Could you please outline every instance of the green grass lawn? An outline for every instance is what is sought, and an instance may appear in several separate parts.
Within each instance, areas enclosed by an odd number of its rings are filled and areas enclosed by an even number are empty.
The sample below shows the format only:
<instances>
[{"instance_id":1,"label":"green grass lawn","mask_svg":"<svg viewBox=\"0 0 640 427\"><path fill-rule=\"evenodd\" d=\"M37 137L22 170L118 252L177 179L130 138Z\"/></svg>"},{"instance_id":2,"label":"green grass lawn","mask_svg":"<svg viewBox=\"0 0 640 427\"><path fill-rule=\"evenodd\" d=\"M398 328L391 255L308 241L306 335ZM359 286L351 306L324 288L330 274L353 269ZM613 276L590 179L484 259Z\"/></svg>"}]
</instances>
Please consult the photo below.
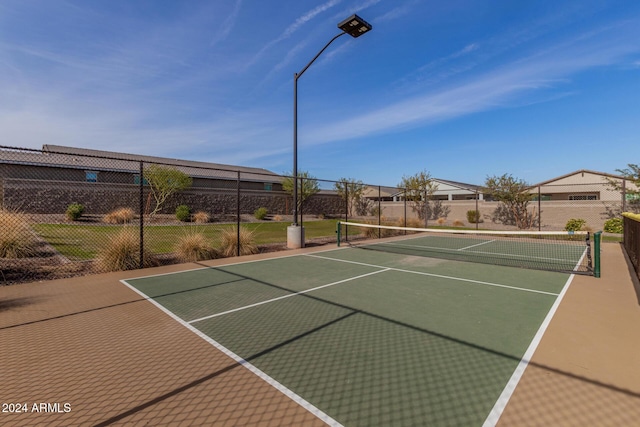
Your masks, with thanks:
<instances>
[{"instance_id":1,"label":"green grass lawn","mask_svg":"<svg viewBox=\"0 0 640 427\"><path fill-rule=\"evenodd\" d=\"M95 258L100 249L109 244L111 238L128 226L98 225L79 224L35 224L31 225L38 235L54 247L62 254L71 260L87 260ZM211 223L209 224L158 225L149 225L144 227L144 239L145 245L151 252L160 254L173 252L175 244L180 237L190 233L202 233L214 242L214 246L219 246L219 235L222 230L232 228L234 224ZM262 222L260 223L243 223L242 226L254 231L257 244L286 243L288 222ZM336 219L304 222L306 239L336 237ZM621 240L616 236L603 236L603 242L616 242ZM362 232L356 227L350 227L350 235ZM129 227L133 233L140 233L136 224Z\"/></svg>"},{"instance_id":2,"label":"green grass lawn","mask_svg":"<svg viewBox=\"0 0 640 427\"><path fill-rule=\"evenodd\" d=\"M74 224L32 224L32 227L40 237L56 248L63 255L71 259L94 259L100 249L109 243L112 237L121 231L125 226ZM202 233L213 241L217 247L221 230L232 228L235 224L213 224L151 225L144 227L144 239L145 245L152 253L168 253L173 252L173 248L177 240L182 236L192 233ZM261 223L243 223L242 226L254 231L257 244L286 243L288 222L263 222ZM327 237L335 237L336 224L337 220L310 221L303 224L305 229L305 237L309 239ZM139 228L133 225L129 227L133 233L139 233Z\"/></svg>"}]
</instances>

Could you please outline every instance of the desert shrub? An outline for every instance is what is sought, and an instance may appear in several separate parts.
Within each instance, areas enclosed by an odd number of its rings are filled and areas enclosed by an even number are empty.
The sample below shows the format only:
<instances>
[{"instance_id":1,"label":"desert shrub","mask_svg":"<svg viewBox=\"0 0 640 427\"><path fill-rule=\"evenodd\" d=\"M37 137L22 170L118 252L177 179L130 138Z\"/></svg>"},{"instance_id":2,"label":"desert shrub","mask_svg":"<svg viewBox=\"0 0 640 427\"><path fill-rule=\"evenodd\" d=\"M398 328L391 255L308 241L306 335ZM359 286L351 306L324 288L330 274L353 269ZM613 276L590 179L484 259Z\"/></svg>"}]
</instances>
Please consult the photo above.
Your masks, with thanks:
<instances>
[{"instance_id":1,"label":"desert shrub","mask_svg":"<svg viewBox=\"0 0 640 427\"><path fill-rule=\"evenodd\" d=\"M175 251L180 261L185 262L193 262L217 258L217 251L202 233L190 233L179 238L175 246Z\"/></svg>"},{"instance_id":2,"label":"desert shrub","mask_svg":"<svg viewBox=\"0 0 640 427\"><path fill-rule=\"evenodd\" d=\"M466 224L462 221L460 220L456 220L453 222L453 226L456 227L462 227Z\"/></svg>"},{"instance_id":3,"label":"desert shrub","mask_svg":"<svg viewBox=\"0 0 640 427\"><path fill-rule=\"evenodd\" d=\"M186 222L190 221L191 217L191 209L186 205L179 205L176 209L176 216L179 221Z\"/></svg>"},{"instance_id":4,"label":"desert shrub","mask_svg":"<svg viewBox=\"0 0 640 427\"><path fill-rule=\"evenodd\" d=\"M480 212L476 210L470 210L466 212L467 217L467 221L472 224L478 223L482 223L482 219L480 215Z\"/></svg>"},{"instance_id":5,"label":"desert shrub","mask_svg":"<svg viewBox=\"0 0 640 427\"><path fill-rule=\"evenodd\" d=\"M260 207L254 211L254 217L259 220L264 220L266 217L268 212L266 208L264 207Z\"/></svg>"},{"instance_id":6,"label":"desert shrub","mask_svg":"<svg viewBox=\"0 0 640 427\"><path fill-rule=\"evenodd\" d=\"M587 222L583 219L579 219L571 218L573 219L569 219L564 228L566 232L567 231L578 231L582 230L586 223Z\"/></svg>"},{"instance_id":7,"label":"desert shrub","mask_svg":"<svg viewBox=\"0 0 640 427\"><path fill-rule=\"evenodd\" d=\"M36 239L24 215L20 213L0 208L0 258L23 258L35 255Z\"/></svg>"},{"instance_id":8,"label":"desert shrub","mask_svg":"<svg viewBox=\"0 0 640 427\"><path fill-rule=\"evenodd\" d=\"M103 222L110 224L126 224L131 222L134 218L134 211L130 208L119 208L107 214L103 218Z\"/></svg>"},{"instance_id":9,"label":"desert shrub","mask_svg":"<svg viewBox=\"0 0 640 427\"><path fill-rule=\"evenodd\" d=\"M381 217L382 215L382 209L377 205L372 205L372 206L368 208L368 211L364 211L365 216L368 212L370 216L377 217Z\"/></svg>"},{"instance_id":10,"label":"desert shrub","mask_svg":"<svg viewBox=\"0 0 640 427\"><path fill-rule=\"evenodd\" d=\"M604 222L604 231L607 232L612 233L616 233L620 234L623 233L623 222L622 218L612 218Z\"/></svg>"},{"instance_id":11,"label":"desert shrub","mask_svg":"<svg viewBox=\"0 0 640 427\"><path fill-rule=\"evenodd\" d=\"M140 268L140 254L139 235L132 229L124 229L110 239L107 245L100 250L97 257L98 264L103 271L119 271L130 270ZM144 262L144 267L149 267L158 265L156 258L149 252L145 250L143 254Z\"/></svg>"},{"instance_id":12,"label":"desert shrub","mask_svg":"<svg viewBox=\"0 0 640 427\"><path fill-rule=\"evenodd\" d=\"M437 222L437 224L441 226L445 224L446 222L446 218L438 218L436 222Z\"/></svg>"},{"instance_id":13,"label":"desert shrub","mask_svg":"<svg viewBox=\"0 0 640 427\"><path fill-rule=\"evenodd\" d=\"M211 220L209 214L203 211L199 211L194 214L193 215L193 221L197 223L207 223Z\"/></svg>"},{"instance_id":14,"label":"desert shrub","mask_svg":"<svg viewBox=\"0 0 640 427\"><path fill-rule=\"evenodd\" d=\"M365 237L369 239L381 237L389 237L398 235L402 233L402 231L391 229L381 228L363 227L359 229ZM390 226L399 226L398 221L390 220L392 219L382 218L381 225ZM377 225L377 221L367 221L363 223Z\"/></svg>"},{"instance_id":15,"label":"desert shrub","mask_svg":"<svg viewBox=\"0 0 640 427\"><path fill-rule=\"evenodd\" d=\"M240 255L246 255L258 253L258 248L255 242L255 231L251 230L241 226L238 241L238 229L235 227L225 229L220 233L221 245L221 252L223 256L227 257L236 256L239 244L240 248Z\"/></svg>"},{"instance_id":16,"label":"desert shrub","mask_svg":"<svg viewBox=\"0 0 640 427\"><path fill-rule=\"evenodd\" d=\"M66 212L65 212L67 219L71 220L72 221L76 221L81 217L84 212L85 208L82 204L76 203L71 203L67 208Z\"/></svg>"},{"instance_id":17,"label":"desert shrub","mask_svg":"<svg viewBox=\"0 0 640 427\"><path fill-rule=\"evenodd\" d=\"M418 218L409 218L407 221L407 225L405 226L412 228L424 228L424 220L422 220Z\"/></svg>"}]
</instances>

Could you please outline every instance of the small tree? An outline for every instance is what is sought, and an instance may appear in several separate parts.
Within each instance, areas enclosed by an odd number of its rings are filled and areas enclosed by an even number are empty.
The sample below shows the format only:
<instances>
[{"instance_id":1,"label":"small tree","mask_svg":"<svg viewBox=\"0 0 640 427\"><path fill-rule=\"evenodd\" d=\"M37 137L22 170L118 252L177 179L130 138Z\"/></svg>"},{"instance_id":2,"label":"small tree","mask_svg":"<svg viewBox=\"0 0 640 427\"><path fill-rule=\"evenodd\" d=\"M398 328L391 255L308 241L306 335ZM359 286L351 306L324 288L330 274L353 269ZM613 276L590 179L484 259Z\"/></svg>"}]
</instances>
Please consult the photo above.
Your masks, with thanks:
<instances>
[{"instance_id":1,"label":"small tree","mask_svg":"<svg viewBox=\"0 0 640 427\"><path fill-rule=\"evenodd\" d=\"M628 168L624 169L617 169L616 171L620 173L623 177L625 179L629 181L635 185L636 189L630 188L625 185L624 189L627 202L626 210L631 212L640 213L640 166L636 164L628 164ZM606 178L609 186L615 190L622 192L623 187L622 181L610 178ZM622 206L619 211L608 210L609 216L612 217L617 217L621 214Z\"/></svg>"},{"instance_id":2,"label":"small tree","mask_svg":"<svg viewBox=\"0 0 640 427\"><path fill-rule=\"evenodd\" d=\"M152 216L159 212L163 205L171 195L188 188L192 185L192 178L183 172L171 167L157 165L153 164L144 169L143 174L144 178L149 185L153 197L156 203L155 207L149 215Z\"/></svg>"},{"instance_id":3,"label":"small tree","mask_svg":"<svg viewBox=\"0 0 640 427\"><path fill-rule=\"evenodd\" d=\"M536 223L535 212L528 212L528 203L533 199L533 194L529 192L529 187L527 183L508 174L503 175L487 177L485 183L484 192L495 200L501 202L494 214L494 221L499 221L505 224L514 224L521 229L525 229L533 227Z\"/></svg>"},{"instance_id":4,"label":"small tree","mask_svg":"<svg viewBox=\"0 0 640 427\"><path fill-rule=\"evenodd\" d=\"M304 201L320 191L318 183L315 177L314 177L305 171L298 173L298 209L300 209ZM283 179L282 184L283 190L292 195L294 191L294 179L292 176L288 176Z\"/></svg>"},{"instance_id":5,"label":"small tree","mask_svg":"<svg viewBox=\"0 0 640 427\"><path fill-rule=\"evenodd\" d=\"M428 220L431 215L432 211L430 204L431 199L438 186L433 180L429 172L425 170L417 173L411 176L403 176L402 180L398 187L404 188L406 200L412 203L412 208L424 222L425 228L428 224Z\"/></svg>"},{"instance_id":6,"label":"small tree","mask_svg":"<svg viewBox=\"0 0 640 427\"><path fill-rule=\"evenodd\" d=\"M363 209L362 204L363 194L366 187L362 181L349 178L341 178L340 181L335 183L334 187L338 194L347 204L347 216L353 216L356 211L359 215ZM367 209L364 207L365 215ZM367 203L363 204L368 207Z\"/></svg>"}]
</instances>

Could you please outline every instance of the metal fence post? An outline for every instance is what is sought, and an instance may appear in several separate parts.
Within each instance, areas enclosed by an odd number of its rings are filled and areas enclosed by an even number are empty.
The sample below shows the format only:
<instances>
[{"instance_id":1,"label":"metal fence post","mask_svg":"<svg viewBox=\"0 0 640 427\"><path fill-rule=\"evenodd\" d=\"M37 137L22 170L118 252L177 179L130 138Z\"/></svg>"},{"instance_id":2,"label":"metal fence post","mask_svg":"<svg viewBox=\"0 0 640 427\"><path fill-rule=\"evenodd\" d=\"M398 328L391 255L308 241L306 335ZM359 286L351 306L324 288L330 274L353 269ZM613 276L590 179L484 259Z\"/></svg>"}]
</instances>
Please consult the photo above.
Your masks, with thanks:
<instances>
[{"instance_id":1,"label":"metal fence post","mask_svg":"<svg viewBox=\"0 0 640 427\"><path fill-rule=\"evenodd\" d=\"M139 241L139 266L141 269L144 268L144 165L143 161L140 161L139 166L139 172L140 176L139 183Z\"/></svg>"},{"instance_id":2,"label":"metal fence post","mask_svg":"<svg viewBox=\"0 0 640 427\"><path fill-rule=\"evenodd\" d=\"M541 186L538 186L538 230L541 231L541 220L542 222L541 215Z\"/></svg>"},{"instance_id":3,"label":"metal fence post","mask_svg":"<svg viewBox=\"0 0 640 427\"><path fill-rule=\"evenodd\" d=\"M622 183L622 188L621 193L622 202L621 204L622 212L626 212L626 180L627 179L623 178Z\"/></svg>"},{"instance_id":4,"label":"metal fence post","mask_svg":"<svg viewBox=\"0 0 640 427\"><path fill-rule=\"evenodd\" d=\"M236 184L237 188L237 194L236 217L236 225L237 231L236 229L237 237L236 235L237 241L236 256L240 256L241 250L240 246L241 244L240 235L241 235L240 231L241 217L240 211L241 203L241 172L237 170L237 180Z\"/></svg>"},{"instance_id":5,"label":"metal fence post","mask_svg":"<svg viewBox=\"0 0 640 427\"><path fill-rule=\"evenodd\" d=\"M382 225L381 222L381 216L382 218L381 211L381 186L378 186L378 225ZM379 227L378 232L378 238L381 238L381 230Z\"/></svg>"},{"instance_id":6,"label":"metal fence post","mask_svg":"<svg viewBox=\"0 0 640 427\"><path fill-rule=\"evenodd\" d=\"M403 197L404 217L404 224L406 228L408 226L407 219L407 192L406 188L404 189L403 190ZM406 234L406 229L404 232L405 236Z\"/></svg>"}]
</instances>

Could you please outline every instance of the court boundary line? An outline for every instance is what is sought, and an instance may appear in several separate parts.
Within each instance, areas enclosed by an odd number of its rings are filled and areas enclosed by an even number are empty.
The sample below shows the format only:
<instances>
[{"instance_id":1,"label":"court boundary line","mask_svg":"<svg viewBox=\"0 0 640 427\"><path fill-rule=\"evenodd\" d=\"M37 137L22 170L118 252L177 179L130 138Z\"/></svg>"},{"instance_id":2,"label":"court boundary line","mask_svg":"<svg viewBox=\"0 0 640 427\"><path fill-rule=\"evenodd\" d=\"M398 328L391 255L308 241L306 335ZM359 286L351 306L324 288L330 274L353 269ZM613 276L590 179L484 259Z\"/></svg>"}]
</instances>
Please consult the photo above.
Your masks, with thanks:
<instances>
[{"instance_id":1,"label":"court boundary line","mask_svg":"<svg viewBox=\"0 0 640 427\"><path fill-rule=\"evenodd\" d=\"M521 379L545 333L569 288L576 274L571 274L562 289L531 342L525 353L520 360L517 366L502 392L499 396L484 422L482 427L494 427L499 420ZM586 250L578 262L578 265L582 263L583 259L586 255Z\"/></svg>"},{"instance_id":2,"label":"court boundary line","mask_svg":"<svg viewBox=\"0 0 640 427\"><path fill-rule=\"evenodd\" d=\"M126 280L135 280L133 279L123 279L119 281L154 305L174 320L199 337L233 360L241 366L247 369L255 375L277 390L325 423L333 427L343 427L343 425L323 411L312 404L258 368L250 362L241 357L182 319L153 299L129 284ZM201 269L185 270L186 271L192 271Z\"/></svg>"},{"instance_id":3,"label":"court boundary line","mask_svg":"<svg viewBox=\"0 0 640 427\"><path fill-rule=\"evenodd\" d=\"M297 292L277 297L241 307L210 315L195 319L187 322L188 324L192 324L198 322L240 311L277 301L288 298L308 293L313 291L359 279L391 270L390 268L384 268L384 269L352 277L338 281Z\"/></svg>"},{"instance_id":4,"label":"court boundary line","mask_svg":"<svg viewBox=\"0 0 640 427\"><path fill-rule=\"evenodd\" d=\"M475 280L452 276L441 275L437 274L403 269L353 261L320 256L313 254L304 254L304 256L335 261L338 262L348 263L383 269L387 268L388 270L420 275L464 282L481 285L503 288L520 291L542 294L556 297L560 294L555 293L506 285L495 283Z\"/></svg>"},{"instance_id":5,"label":"court boundary line","mask_svg":"<svg viewBox=\"0 0 640 427\"><path fill-rule=\"evenodd\" d=\"M487 417L482 427L492 427L497 424L508 403L511 398L543 337L571 284L576 274L571 274L567 280L562 290L541 324L525 353L522 357L514 371Z\"/></svg>"}]
</instances>

